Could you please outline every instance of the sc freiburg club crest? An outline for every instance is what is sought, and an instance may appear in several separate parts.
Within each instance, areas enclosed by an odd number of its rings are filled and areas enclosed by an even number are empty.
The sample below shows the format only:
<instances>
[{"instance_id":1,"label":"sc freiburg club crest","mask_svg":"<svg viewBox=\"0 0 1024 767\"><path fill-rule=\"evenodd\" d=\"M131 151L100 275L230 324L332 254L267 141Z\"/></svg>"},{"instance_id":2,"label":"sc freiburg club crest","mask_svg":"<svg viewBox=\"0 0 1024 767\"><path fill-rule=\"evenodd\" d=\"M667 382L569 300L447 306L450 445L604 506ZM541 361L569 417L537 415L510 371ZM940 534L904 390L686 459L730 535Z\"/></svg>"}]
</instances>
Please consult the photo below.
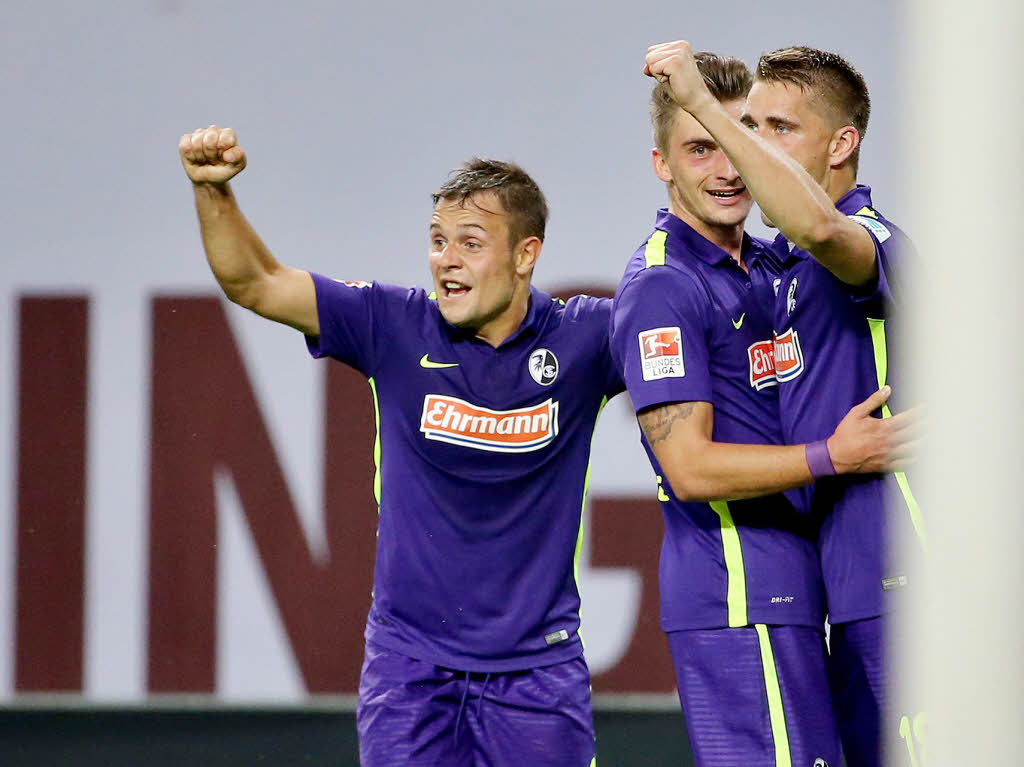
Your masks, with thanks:
<instances>
[{"instance_id":1,"label":"sc freiburg club crest","mask_svg":"<svg viewBox=\"0 0 1024 767\"><path fill-rule=\"evenodd\" d=\"M533 379L539 384L543 386L547 386L554 382L558 374L558 361L554 354L549 350L541 348L533 351L530 355L528 363L528 369Z\"/></svg>"}]
</instances>

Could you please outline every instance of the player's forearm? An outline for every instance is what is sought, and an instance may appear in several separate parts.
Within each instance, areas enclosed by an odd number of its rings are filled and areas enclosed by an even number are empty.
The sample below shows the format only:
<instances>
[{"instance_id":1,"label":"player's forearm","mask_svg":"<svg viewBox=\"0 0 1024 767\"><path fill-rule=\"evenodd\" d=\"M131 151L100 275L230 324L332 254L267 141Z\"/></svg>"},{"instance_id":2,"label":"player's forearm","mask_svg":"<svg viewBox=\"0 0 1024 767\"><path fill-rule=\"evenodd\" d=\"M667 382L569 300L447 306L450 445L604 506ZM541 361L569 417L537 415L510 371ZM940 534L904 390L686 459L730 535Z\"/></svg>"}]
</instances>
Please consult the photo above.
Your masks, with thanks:
<instances>
[{"instance_id":1,"label":"player's forearm","mask_svg":"<svg viewBox=\"0 0 1024 767\"><path fill-rule=\"evenodd\" d=\"M787 239L812 255L845 282L857 285L865 280L863 273L865 266L852 250L844 247L844 218L824 190L796 160L774 148L754 132L733 119L716 99L710 98L694 108L692 114L712 135L722 148L763 212Z\"/></svg>"},{"instance_id":2,"label":"player's forearm","mask_svg":"<svg viewBox=\"0 0 1024 767\"><path fill-rule=\"evenodd\" d=\"M806 485L813 480L806 458L804 446L774 446L734 444L709 441L678 452L666 462L659 460L677 498L684 501L733 500L763 496Z\"/></svg>"},{"instance_id":3,"label":"player's forearm","mask_svg":"<svg viewBox=\"0 0 1024 767\"><path fill-rule=\"evenodd\" d=\"M225 294L231 301L254 310L259 302L260 287L263 281L281 267L242 214L229 185L225 184L194 184L195 199L203 243L211 270Z\"/></svg>"}]
</instances>

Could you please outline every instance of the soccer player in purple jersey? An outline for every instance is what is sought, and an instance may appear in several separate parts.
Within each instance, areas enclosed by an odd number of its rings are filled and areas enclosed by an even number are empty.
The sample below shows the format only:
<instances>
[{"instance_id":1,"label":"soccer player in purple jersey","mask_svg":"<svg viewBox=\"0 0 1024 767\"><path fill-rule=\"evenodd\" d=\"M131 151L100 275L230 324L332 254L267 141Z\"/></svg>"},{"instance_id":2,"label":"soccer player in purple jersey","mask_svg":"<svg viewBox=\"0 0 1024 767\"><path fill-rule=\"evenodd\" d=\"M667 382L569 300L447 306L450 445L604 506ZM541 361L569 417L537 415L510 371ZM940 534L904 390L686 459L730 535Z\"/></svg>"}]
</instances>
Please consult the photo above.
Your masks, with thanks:
<instances>
[{"instance_id":1,"label":"soccer player in purple jersey","mask_svg":"<svg viewBox=\"0 0 1024 767\"><path fill-rule=\"evenodd\" d=\"M761 56L741 121L721 108L703 83L687 42L653 46L646 59L650 73L670 81L674 99L713 136L739 171L767 221L781 230L774 247L785 269L777 291L774 310L774 348L784 439L795 442L821 440L849 405L895 377L892 324L911 247L905 235L873 207L870 187L857 184L858 157L871 106L863 77L839 55L806 47L786 48ZM818 539L831 628L829 670L847 763L852 767L881 764L884 741L895 746L896 717L886 710L886 615L907 583L910 564L890 556L886 534L903 526L925 540L920 512L904 471L859 478L823 477L813 489L812 510L822 522ZM880 415L891 419L895 405L886 404Z\"/></svg>"},{"instance_id":2,"label":"soccer player in purple jersey","mask_svg":"<svg viewBox=\"0 0 1024 767\"><path fill-rule=\"evenodd\" d=\"M607 329L612 302L583 296L560 302L530 285L543 240L548 207L537 184L517 165L487 160L471 160L434 194L428 252L435 293L367 282L340 282L279 264L245 220L227 183L246 163L233 131L212 126L181 137L180 155L193 185L204 245L211 269L229 300L304 332L312 355L334 357L367 375L374 396L378 427L375 487L379 516L373 599L368 619L357 718L363 767L406 765L588 767L596 754L588 676L579 635L579 596L574 571L582 539L581 521L593 429L604 402L624 388L609 355Z\"/></svg>"},{"instance_id":3,"label":"soccer player in purple jersey","mask_svg":"<svg viewBox=\"0 0 1024 767\"><path fill-rule=\"evenodd\" d=\"M781 266L766 243L744 234L743 225L753 203L742 179L708 132L676 104L668 84L654 88L651 111L655 134L654 171L668 187L669 207L658 212L655 231L631 259L616 295L612 319L612 352L623 374L642 428L643 441L657 476L666 530L660 559L661 623L668 636L695 761L702 767L839 764L840 748L827 680L824 639L824 597L811 517L795 508L782 492L811 482L826 452L825 443L784 446L780 428L772 340L771 305ZM903 421L883 423L868 416L889 394L882 388L833 424L827 439L834 466L841 472L872 472L900 462ZM703 53L695 64L720 108L738 119L752 78L740 60Z\"/></svg>"}]
</instances>

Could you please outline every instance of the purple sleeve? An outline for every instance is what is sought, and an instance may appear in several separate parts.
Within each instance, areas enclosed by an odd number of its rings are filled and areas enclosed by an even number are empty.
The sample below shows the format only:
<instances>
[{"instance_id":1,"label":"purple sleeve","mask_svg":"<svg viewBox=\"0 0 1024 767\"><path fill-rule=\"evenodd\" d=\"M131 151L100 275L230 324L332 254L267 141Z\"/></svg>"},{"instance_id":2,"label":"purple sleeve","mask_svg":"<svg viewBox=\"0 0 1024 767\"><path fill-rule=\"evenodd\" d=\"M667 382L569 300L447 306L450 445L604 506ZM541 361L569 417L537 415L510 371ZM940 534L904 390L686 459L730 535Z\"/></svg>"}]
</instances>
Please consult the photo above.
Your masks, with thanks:
<instances>
[{"instance_id":1,"label":"purple sleeve","mask_svg":"<svg viewBox=\"0 0 1024 767\"><path fill-rule=\"evenodd\" d=\"M586 319L589 326L587 333L588 343L596 344L596 352L594 356L595 374L601 382L601 390L609 399L625 390L619 369L610 352L610 322L613 303L611 299L588 296L576 296L567 301L567 309L573 319Z\"/></svg>"},{"instance_id":2,"label":"purple sleeve","mask_svg":"<svg viewBox=\"0 0 1024 767\"><path fill-rule=\"evenodd\" d=\"M913 247L906 235L887 221L871 220L865 225L865 216L849 216L866 228L874 243L878 273L876 278L870 283L850 292L854 302L869 307L890 307L898 305L901 300L899 285L901 272L905 269L907 259L912 257Z\"/></svg>"},{"instance_id":3,"label":"purple sleeve","mask_svg":"<svg viewBox=\"0 0 1024 767\"><path fill-rule=\"evenodd\" d=\"M639 272L620 293L612 320L611 343L613 355L623 373L625 384L637 412L653 405L679 401L711 401L712 391L709 369L707 334L710 300L705 290L687 275L668 268L652 267Z\"/></svg>"},{"instance_id":4,"label":"purple sleeve","mask_svg":"<svg viewBox=\"0 0 1024 767\"><path fill-rule=\"evenodd\" d=\"M376 327L380 325L379 296L384 287L374 283L337 281L315 273L311 273L315 286L320 332L319 336L306 336L308 352L315 358L330 357L349 365L368 376L374 375Z\"/></svg>"}]
</instances>

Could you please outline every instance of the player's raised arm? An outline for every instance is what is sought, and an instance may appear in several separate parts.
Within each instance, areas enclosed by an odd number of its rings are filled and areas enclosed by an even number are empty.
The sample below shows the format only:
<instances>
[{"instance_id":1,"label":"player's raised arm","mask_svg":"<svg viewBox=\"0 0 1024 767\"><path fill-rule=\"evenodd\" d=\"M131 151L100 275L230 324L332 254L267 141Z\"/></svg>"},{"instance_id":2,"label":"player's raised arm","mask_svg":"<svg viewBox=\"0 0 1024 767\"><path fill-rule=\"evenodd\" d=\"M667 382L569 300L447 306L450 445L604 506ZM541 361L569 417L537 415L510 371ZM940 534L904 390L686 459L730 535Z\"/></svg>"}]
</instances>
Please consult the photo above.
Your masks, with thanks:
<instances>
[{"instance_id":1,"label":"player's raised arm","mask_svg":"<svg viewBox=\"0 0 1024 767\"><path fill-rule=\"evenodd\" d=\"M181 136L179 151L185 171L192 182L203 242L209 264L225 295L232 301L269 319L289 325L309 335L320 334L314 283L308 272L284 266L276 260L242 214L228 182L246 167L245 151L238 145L234 130L212 126Z\"/></svg>"},{"instance_id":2,"label":"player's raised arm","mask_svg":"<svg viewBox=\"0 0 1024 767\"><path fill-rule=\"evenodd\" d=\"M651 407L638 413L639 423L676 497L682 501L734 500L762 496L806 485L823 475L899 471L907 466L916 443L916 414L909 411L886 420L870 416L888 400L891 390L886 386L851 410L827 440L809 445L780 446L772 445L745 445L712 441L714 410L710 402L676 402Z\"/></svg>"},{"instance_id":3,"label":"player's raised arm","mask_svg":"<svg viewBox=\"0 0 1024 767\"><path fill-rule=\"evenodd\" d=\"M874 240L863 227L838 211L828 191L795 159L758 135L771 133L772 143L799 141L802 132L821 128L812 116L780 110L751 116L749 108L742 124L733 118L709 92L697 68L689 43L678 41L649 47L643 73L669 85L678 104L701 123L726 153L764 214L789 240L810 253L839 279L853 286L865 285L876 277L878 268ZM851 124L834 129L827 158L819 158L826 170L849 164L860 141L860 134Z\"/></svg>"}]
</instances>

